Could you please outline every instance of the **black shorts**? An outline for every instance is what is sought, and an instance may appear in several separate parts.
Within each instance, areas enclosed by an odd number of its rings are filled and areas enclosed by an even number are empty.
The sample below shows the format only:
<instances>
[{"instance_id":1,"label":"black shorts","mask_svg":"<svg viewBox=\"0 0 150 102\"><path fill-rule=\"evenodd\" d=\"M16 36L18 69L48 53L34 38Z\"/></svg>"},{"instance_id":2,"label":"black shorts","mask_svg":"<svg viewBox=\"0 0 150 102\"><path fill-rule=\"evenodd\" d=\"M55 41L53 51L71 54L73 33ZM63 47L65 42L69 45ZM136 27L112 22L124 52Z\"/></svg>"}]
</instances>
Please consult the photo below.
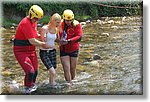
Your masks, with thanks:
<instances>
[{"instance_id":1,"label":"black shorts","mask_svg":"<svg viewBox=\"0 0 150 102\"><path fill-rule=\"evenodd\" d=\"M76 50L76 51L69 53L63 52L65 51L60 51L60 57L64 56L77 57L78 57L78 54L79 50Z\"/></svg>"},{"instance_id":2,"label":"black shorts","mask_svg":"<svg viewBox=\"0 0 150 102\"><path fill-rule=\"evenodd\" d=\"M40 50L39 54L41 59L43 63L46 67L48 69L49 69L53 67L55 70L56 68L56 63L57 65L56 60L56 49L52 50Z\"/></svg>"}]
</instances>

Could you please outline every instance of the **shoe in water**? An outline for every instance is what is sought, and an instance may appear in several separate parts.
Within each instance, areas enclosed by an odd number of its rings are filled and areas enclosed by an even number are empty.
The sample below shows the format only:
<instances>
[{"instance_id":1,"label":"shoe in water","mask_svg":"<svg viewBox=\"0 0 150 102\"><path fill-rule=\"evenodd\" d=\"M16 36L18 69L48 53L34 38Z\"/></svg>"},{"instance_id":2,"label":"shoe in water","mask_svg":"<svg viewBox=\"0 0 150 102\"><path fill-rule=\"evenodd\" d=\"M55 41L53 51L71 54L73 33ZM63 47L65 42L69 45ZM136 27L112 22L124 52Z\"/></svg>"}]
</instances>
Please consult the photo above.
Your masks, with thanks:
<instances>
[{"instance_id":1,"label":"shoe in water","mask_svg":"<svg viewBox=\"0 0 150 102\"><path fill-rule=\"evenodd\" d=\"M38 86L34 83L33 84L32 88L36 90Z\"/></svg>"},{"instance_id":2,"label":"shoe in water","mask_svg":"<svg viewBox=\"0 0 150 102\"><path fill-rule=\"evenodd\" d=\"M73 85L73 83L72 82L68 82L64 84L68 87L74 86Z\"/></svg>"},{"instance_id":3,"label":"shoe in water","mask_svg":"<svg viewBox=\"0 0 150 102\"><path fill-rule=\"evenodd\" d=\"M59 89L61 88L60 84L56 83L54 84L49 84L49 86L50 88Z\"/></svg>"},{"instance_id":4,"label":"shoe in water","mask_svg":"<svg viewBox=\"0 0 150 102\"><path fill-rule=\"evenodd\" d=\"M34 91L36 91L37 87L38 86L34 84L32 87L26 87L25 90L25 94L29 94Z\"/></svg>"}]
</instances>

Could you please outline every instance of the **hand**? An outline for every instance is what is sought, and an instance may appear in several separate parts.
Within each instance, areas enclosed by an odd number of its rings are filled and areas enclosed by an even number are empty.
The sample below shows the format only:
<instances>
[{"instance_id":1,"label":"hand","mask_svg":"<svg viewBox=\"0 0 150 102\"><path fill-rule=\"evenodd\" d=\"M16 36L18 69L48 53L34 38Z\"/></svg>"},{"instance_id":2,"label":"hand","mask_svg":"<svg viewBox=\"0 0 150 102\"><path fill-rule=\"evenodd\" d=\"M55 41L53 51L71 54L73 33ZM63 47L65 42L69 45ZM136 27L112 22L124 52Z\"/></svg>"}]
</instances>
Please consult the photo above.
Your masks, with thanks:
<instances>
[{"instance_id":1,"label":"hand","mask_svg":"<svg viewBox=\"0 0 150 102\"><path fill-rule=\"evenodd\" d=\"M49 49L51 47L46 43L41 46L45 49Z\"/></svg>"},{"instance_id":2,"label":"hand","mask_svg":"<svg viewBox=\"0 0 150 102\"><path fill-rule=\"evenodd\" d=\"M52 48L55 49L57 48L55 46L51 46L46 43L41 46L46 49Z\"/></svg>"},{"instance_id":3,"label":"hand","mask_svg":"<svg viewBox=\"0 0 150 102\"><path fill-rule=\"evenodd\" d=\"M60 46L61 45L65 45L69 43L68 42L67 40L65 41L61 41L63 40L59 41Z\"/></svg>"},{"instance_id":4,"label":"hand","mask_svg":"<svg viewBox=\"0 0 150 102\"><path fill-rule=\"evenodd\" d=\"M53 48L51 46L46 43L41 46L46 49Z\"/></svg>"}]
</instances>

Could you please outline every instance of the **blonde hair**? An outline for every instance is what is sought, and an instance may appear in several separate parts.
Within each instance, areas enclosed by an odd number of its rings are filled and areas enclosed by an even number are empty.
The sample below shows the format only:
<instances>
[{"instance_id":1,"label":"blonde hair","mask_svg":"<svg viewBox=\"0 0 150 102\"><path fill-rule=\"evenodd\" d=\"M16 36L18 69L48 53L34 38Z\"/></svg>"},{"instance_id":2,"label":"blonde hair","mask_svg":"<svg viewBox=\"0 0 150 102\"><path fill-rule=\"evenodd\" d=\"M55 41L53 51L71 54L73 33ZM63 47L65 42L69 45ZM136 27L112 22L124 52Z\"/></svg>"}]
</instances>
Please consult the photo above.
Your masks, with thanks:
<instances>
[{"instance_id":1,"label":"blonde hair","mask_svg":"<svg viewBox=\"0 0 150 102\"><path fill-rule=\"evenodd\" d=\"M49 22L48 25L50 24L51 25L54 21L61 20L61 16L57 13L54 13L51 17Z\"/></svg>"},{"instance_id":2,"label":"blonde hair","mask_svg":"<svg viewBox=\"0 0 150 102\"><path fill-rule=\"evenodd\" d=\"M61 21L61 16L58 13L54 13L51 17L49 23L48 23L48 27L52 27L54 22L58 20L60 20ZM61 24L60 24L60 26L56 27L56 32L58 35L60 34L58 34L60 32L62 31L62 27L61 27ZM60 22L60 23L62 23Z\"/></svg>"},{"instance_id":3,"label":"blonde hair","mask_svg":"<svg viewBox=\"0 0 150 102\"><path fill-rule=\"evenodd\" d=\"M61 16L57 13L54 13L51 18L52 21L61 20Z\"/></svg>"}]
</instances>

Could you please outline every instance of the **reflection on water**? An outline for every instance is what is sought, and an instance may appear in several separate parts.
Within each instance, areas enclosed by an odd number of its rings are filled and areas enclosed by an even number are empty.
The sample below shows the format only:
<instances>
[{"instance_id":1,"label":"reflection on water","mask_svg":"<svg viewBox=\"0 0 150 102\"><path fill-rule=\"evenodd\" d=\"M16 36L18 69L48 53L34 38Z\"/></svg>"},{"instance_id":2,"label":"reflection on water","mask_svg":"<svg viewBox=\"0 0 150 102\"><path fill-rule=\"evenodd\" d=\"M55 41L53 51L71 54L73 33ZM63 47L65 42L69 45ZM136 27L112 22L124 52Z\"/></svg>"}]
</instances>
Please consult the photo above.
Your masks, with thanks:
<instances>
[{"instance_id":1,"label":"reflection on water","mask_svg":"<svg viewBox=\"0 0 150 102\"><path fill-rule=\"evenodd\" d=\"M79 60L77 67L77 72L76 79L72 88L66 88L65 84L62 67L60 63L59 56L59 51L57 57L58 62L57 75L56 81L60 84L58 88L52 88L47 85L48 77L48 73L45 69L43 65L39 58L39 73L37 79L38 86L39 86L37 91L32 94L117 94L115 95L122 94L143 94L142 83L142 25L142 17L127 17L125 21L120 17L115 17L113 18L109 18L108 21L97 20L87 24L83 26L84 35L81 42L81 46ZM2 89L3 93L1 94L22 94L15 90L10 91L10 86L12 81L15 80L19 85L19 90L23 89L22 85L23 83L24 74L17 61L15 60L12 49L12 45L10 42L10 38L15 34L15 30L5 30L2 34L3 37L0 40L3 41L3 50L2 52L3 66L1 67L2 71L1 73L3 77ZM92 59L95 54L99 55L101 59L97 60ZM39 51L37 48L37 52Z\"/></svg>"}]
</instances>

